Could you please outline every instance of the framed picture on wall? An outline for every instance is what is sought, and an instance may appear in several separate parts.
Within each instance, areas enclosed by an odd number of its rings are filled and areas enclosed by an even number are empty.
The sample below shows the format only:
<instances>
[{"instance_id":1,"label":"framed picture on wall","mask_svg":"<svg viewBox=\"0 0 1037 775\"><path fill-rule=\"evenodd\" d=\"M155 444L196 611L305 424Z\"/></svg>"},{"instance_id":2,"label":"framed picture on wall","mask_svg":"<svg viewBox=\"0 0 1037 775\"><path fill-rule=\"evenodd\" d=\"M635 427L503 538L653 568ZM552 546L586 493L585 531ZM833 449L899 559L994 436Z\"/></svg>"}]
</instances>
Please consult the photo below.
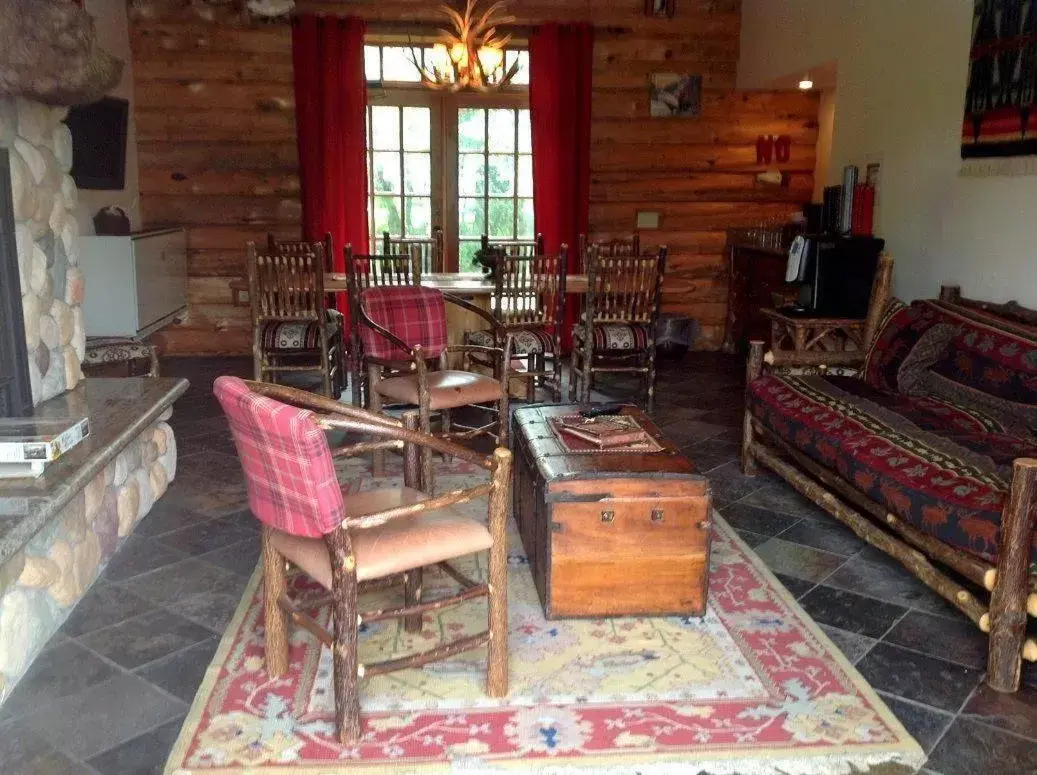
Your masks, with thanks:
<instances>
[{"instance_id":1,"label":"framed picture on wall","mask_svg":"<svg viewBox=\"0 0 1037 775\"><path fill-rule=\"evenodd\" d=\"M675 10L676 0L645 0L645 15L653 17L673 17Z\"/></svg>"},{"instance_id":2,"label":"framed picture on wall","mask_svg":"<svg viewBox=\"0 0 1037 775\"><path fill-rule=\"evenodd\" d=\"M650 116L655 117L698 117L701 113L701 76L669 73L655 73L650 76Z\"/></svg>"}]
</instances>

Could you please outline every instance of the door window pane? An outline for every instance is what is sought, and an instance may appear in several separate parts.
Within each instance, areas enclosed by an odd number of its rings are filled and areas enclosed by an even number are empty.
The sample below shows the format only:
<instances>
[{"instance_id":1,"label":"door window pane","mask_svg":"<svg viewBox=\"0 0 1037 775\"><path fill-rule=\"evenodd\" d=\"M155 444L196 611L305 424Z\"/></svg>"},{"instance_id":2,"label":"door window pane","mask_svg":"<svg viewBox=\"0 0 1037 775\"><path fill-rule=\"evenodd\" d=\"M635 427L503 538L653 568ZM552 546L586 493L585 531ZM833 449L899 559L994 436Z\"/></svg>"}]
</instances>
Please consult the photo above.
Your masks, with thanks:
<instances>
[{"instance_id":1,"label":"door window pane","mask_svg":"<svg viewBox=\"0 0 1037 775\"><path fill-rule=\"evenodd\" d=\"M530 238L534 237L534 215L533 200L529 198L518 200L518 211L517 238Z\"/></svg>"},{"instance_id":2,"label":"door window pane","mask_svg":"<svg viewBox=\"0 0 1037 775\"><path fill-rule=\"evenodd\" d=\"M458 111L458 150L463 151L483 151L485 147L485 111L480 109L470 109L466 108Z\"/></svg>"},{"instance_id":3,"label":"door window pane","mask_svg":"<svg viewBox=\"0 0 1037 775\"><path fill-rule=\"evenodd\" d=\"M410 151L430 151L431 117L431 112L429 108L421 107L403 107L403 149Z\"/></svg>"},{"instance_id":4,"label":"door window pane","mask_svg":"<svg viewBox=\"0 0 1037 775\"><path fill-rule=\"evenodd\" d=\"M376 46L364 46L365 75L366 81L379 81L381 78L380 55L380 49Z\"/></svg>"},{"instance_id":5,"label":"door window pane","mask_svg":"<svg viewBox=\"0 0 1037 775\"><path fill-rule=\"evenodd\" d=\"M523 109L518 111L518 151L521 153L531 153L531 138L530 113L528 109Z\"/></svg>"},{"instance_id":6,"label":"door window pane","mask_svg":"<svg viewBox=\"0 0 1037 775\"><path fill-rule=\"evenodd\" d=\"M410 194L431 195L431 156L427 153L404 153L404 177L405 193Z\"/></svg>"},{"instance_id":7,"label":"door window pane","mask_svg":"<svg viewBox=\"0 0 1037 775\"><path fill-rule=\"evenodd\" d=\"M489 193L493 195L513 195L515 191L515 158L511 155L489 155L488 160L488 171Z\"/></svg>"},{"instance_id":8,"label":"door window pane","mask_svg":"<svg viewBox=\"0 0 1037 775\"><path fill-rule=\"evenodd\" d=\"M490 199L489 204L489 237L513 238L515 229L514 219L515 211L515 202L511 199Z\"/></svg>"},{"instance_id":9,"label":"door window pane","mask_svg":"<svg viewBox=\"0 0 1037 775\"><path fill-rule=\"evenodd\" d=\"M515 111L508 109L490 109L488 119L488 150L492 152L513 152L515 148Z\"/></svg>"},{"instance_id":10,"label":"door window pane","mask_svg":"<svg viewBox=\"0 0 1037 775\"><path fill-rule=\"evenodd\" d=\"M528 51L521 51L506 51L505 56L505 60L506 70L510 70L513 63L517 60L519 64L517 71L511 82L514 85L528 85L529 81L529 56Z\"/></svg>"},{"instance_id":11,"label":"door window pane","mask_svg":"<svg viewBox=\"0 0 1037 775\"><path fill-rule=\"evenodd\" d=\"M532 156L527 155L518 156L517 165L517 192L519 196L533 196Z\"/></svg>"},{"instance_id":12,"label":"door window pane","mask_svg":"<svg viewBox=\"0 0 1037 775\"><path fill-rule=\"evenodd\" d=\"M406 197L406 233L408 237L418 237L431 235L431 199L427 197Z\"/></svg>"},{"instance_id":13,"label":"door window pane","mask_svg":"<svg viewBox=\"0 0 1037 775\"><path fill-rule=\"evenodd\" d=\"M400 146L399 139L399 108L395 106L372 106L371 111L371 139L372 147L376 150L398 150Z\"/></svg>"},{"instance_id":14,"label":"door window pane","mask_svg":"<svg viewBox=\"0 0 1037 775\"><path fill-rule=\"evenodd\" d=\"M462 240L459 245L459 263L458 268L460 272L481 272L481 270L476 264L474 258L475 254L480 247L480 240Z\"/></svg>"},{"instance_id":15,"label":"door window pane","mask_svg":"<svg viewBox=\"0 0 1037 775\"><path fill-rule=\"evenodd\" d=\"M466 154L459 154L458 177L458 189L461 196L485 193L485 157L481 154Z\"/></svg>"},{"instance_id":16,"label":"door window pane","mask_svg":"<svg viewBox=\"0 0 1037 775\"><path fill-rule=\"evenodd\" d=\"M485 226L484 211L485 203L482 198L460 198L458 209L459 233L461 237L479 237L485 233Z\"/></svg>"},{"instance_id":17,"label":"door window pane","mask_svg":"<svg viewBox=\"0 0 1037 775\"><path fill-rule=\"evenodd\" d=\"M381 152L377 151L372 154L373 158L373 193L389 193L396 194L401 193L399 158L399 154L395 152Z\"/></svg>"},{"instance_id":18,"label":"door window pane","mask_svg":"<svg viewBox=\"0 0 1037 775\"><path fill-rule=\"evenodd\" d=\"M386 231L393 236L400 236L402 224L400 198L388 196L375 196L374 201L374 220L375 234L379 236Z\"/></svg>"}]
</instances>

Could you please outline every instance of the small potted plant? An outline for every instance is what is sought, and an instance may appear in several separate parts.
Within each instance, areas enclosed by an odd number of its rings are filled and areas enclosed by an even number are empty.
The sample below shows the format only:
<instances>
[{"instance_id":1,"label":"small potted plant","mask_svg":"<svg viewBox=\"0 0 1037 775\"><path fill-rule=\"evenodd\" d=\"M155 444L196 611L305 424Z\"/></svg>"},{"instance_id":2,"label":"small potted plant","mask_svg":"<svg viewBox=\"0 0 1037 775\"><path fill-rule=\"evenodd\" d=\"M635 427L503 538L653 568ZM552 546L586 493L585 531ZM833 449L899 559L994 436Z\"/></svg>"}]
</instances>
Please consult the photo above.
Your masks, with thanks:
<instances>
[{"instance_id":1,"label":"small potted plant","mask_svg":"<svg viewBox=\"0 0 1037 775\"><path fill-rule=\"evenodd\" d=\"M480 267L484 275L486 275L491 279L495 279L495 271L496 271L498 251L491 248L479 248L474 255L474 262L476 266Z\"/></svg>"}]
</instances>

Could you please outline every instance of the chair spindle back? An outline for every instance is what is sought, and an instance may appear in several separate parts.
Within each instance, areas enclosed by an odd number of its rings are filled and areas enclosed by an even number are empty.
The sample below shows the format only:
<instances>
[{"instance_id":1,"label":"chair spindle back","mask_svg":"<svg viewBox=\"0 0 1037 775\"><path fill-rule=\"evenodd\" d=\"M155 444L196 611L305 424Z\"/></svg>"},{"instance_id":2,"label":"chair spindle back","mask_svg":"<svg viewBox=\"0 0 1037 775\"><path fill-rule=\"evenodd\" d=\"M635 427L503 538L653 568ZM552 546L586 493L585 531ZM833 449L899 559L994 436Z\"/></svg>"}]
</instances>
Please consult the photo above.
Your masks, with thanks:
<instances>
[{"instance_id":1,"label":"chair spindle back","mask_svg":"<svg viewBox=\"0 0 1037 775\"><path fill-rule=\"evenodd\" d=\"M497 240L492 243L487 235L481 235L481 250L496 250L506 256L524 256L529 257L545 254L543 234L537 234L533 240Z\"/></svg>"},{"instance_id":2,"label":"chair spindle back","mask_svg":"<svg viewBox=\"0 0 1037 775\"><path fill-rule=\"evenodd\" d=\"M557 255L498 255L495 268L494 316L501 325L509 328L520 327L553 327L560 321L564 305L567 256L567 246L563 245Z\"/></svg>"},{"instance_id":3,"label":"chair spindle back","mask_svg":"<svg viewBox=\"0 0 1037 775\"><path fill-rule=\"evenodd\" d=\"M327 308L327 301L324 289L325 260L323 243L306 243L308 249L290 253L259 253L254 242L249 242L248 248L249 293L254 324L270 320L324 320Z\"/></svg>"},{"instance_id":4,"label":"chair spindle back","mask_svg":"<svg viewBox=\"0 0 1037 775\"><path fill-rule=\"evenodd\" d=\"M411 255L416 249L419 257L419 264L421 273L434 273L443 271L443 232L441 228L435 226L432 230L432 236L427 238L407 238L391 237L388 231L382 233L382 254L386 256L402 255Z\"/></svg>"},{"instance_id":5,"label":"chair spindle back","mask_svg":"<svg viewBox=\"0 0 1037 775\"><path fill-rule=\"evenodd\" d=\"M653 254L632 255L628 253L612 254L603 251L602 246L594 244L589 250L587 271L588 279L587 310L590 323L624 322L651 323L657 318L667 249L663 247Z\"/></svg>"},{"instance_id":6,"label":"chair spindle back","mask_svg":"<svg viewBox=\"0 0 1037 775\"><path fill-rule=\"evenodd\" d=\"M327 233L322 241L313 242L301 240L277 240L274 235L268 233L267 240L268 254L293 255L307 255L315 250L315 246L322 247L325 263L325 271L332 271L330 264L333 258L333 243L331 234Z\"/></svg>"}]
</instances>

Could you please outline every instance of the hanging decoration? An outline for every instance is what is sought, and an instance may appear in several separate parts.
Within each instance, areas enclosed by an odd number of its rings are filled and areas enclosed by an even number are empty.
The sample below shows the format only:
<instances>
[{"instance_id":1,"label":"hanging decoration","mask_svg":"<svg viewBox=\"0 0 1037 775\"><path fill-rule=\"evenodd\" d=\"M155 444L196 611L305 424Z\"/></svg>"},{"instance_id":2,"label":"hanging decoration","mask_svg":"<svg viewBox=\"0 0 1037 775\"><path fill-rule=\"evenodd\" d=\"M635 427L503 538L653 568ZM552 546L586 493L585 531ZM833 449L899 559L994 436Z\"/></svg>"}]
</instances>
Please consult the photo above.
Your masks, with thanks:
<instances>
[{"instance_id":1,"label":"hanging decoration","mask_svg":"<svg viewBox=\"0 0 1037 775\"><path fill-rule=\"evenodd\" d=\"M453 29L441 29L439 39L423 59L421 50L412 47L410 51L411 60L420 73L424 84L431 89L454 91L468 90L479 91L491 91L507 86L518 72L519 64L517 60L508 67L505 63L505 48L512 38L510 34L499 35L497 26L515 23L515 17L508 15L498 15L506 9L506 2L495 2L478 16L476 8L479 0L467 0L463 13L443 4L441 10L451 22Z\"/></svg>"},{"instance_id":2,"label":"hanging decoration","mask_svg":"<svg viewBox=\"0 0 1037 775\"><path fill-rule=\"evenodd\" d=\"M963 175L999 175L1037 174L1037 66L1037 4L1031 0L975 0L969 72L967 84L961 146Z\"/></svg>"}]
</instances>

